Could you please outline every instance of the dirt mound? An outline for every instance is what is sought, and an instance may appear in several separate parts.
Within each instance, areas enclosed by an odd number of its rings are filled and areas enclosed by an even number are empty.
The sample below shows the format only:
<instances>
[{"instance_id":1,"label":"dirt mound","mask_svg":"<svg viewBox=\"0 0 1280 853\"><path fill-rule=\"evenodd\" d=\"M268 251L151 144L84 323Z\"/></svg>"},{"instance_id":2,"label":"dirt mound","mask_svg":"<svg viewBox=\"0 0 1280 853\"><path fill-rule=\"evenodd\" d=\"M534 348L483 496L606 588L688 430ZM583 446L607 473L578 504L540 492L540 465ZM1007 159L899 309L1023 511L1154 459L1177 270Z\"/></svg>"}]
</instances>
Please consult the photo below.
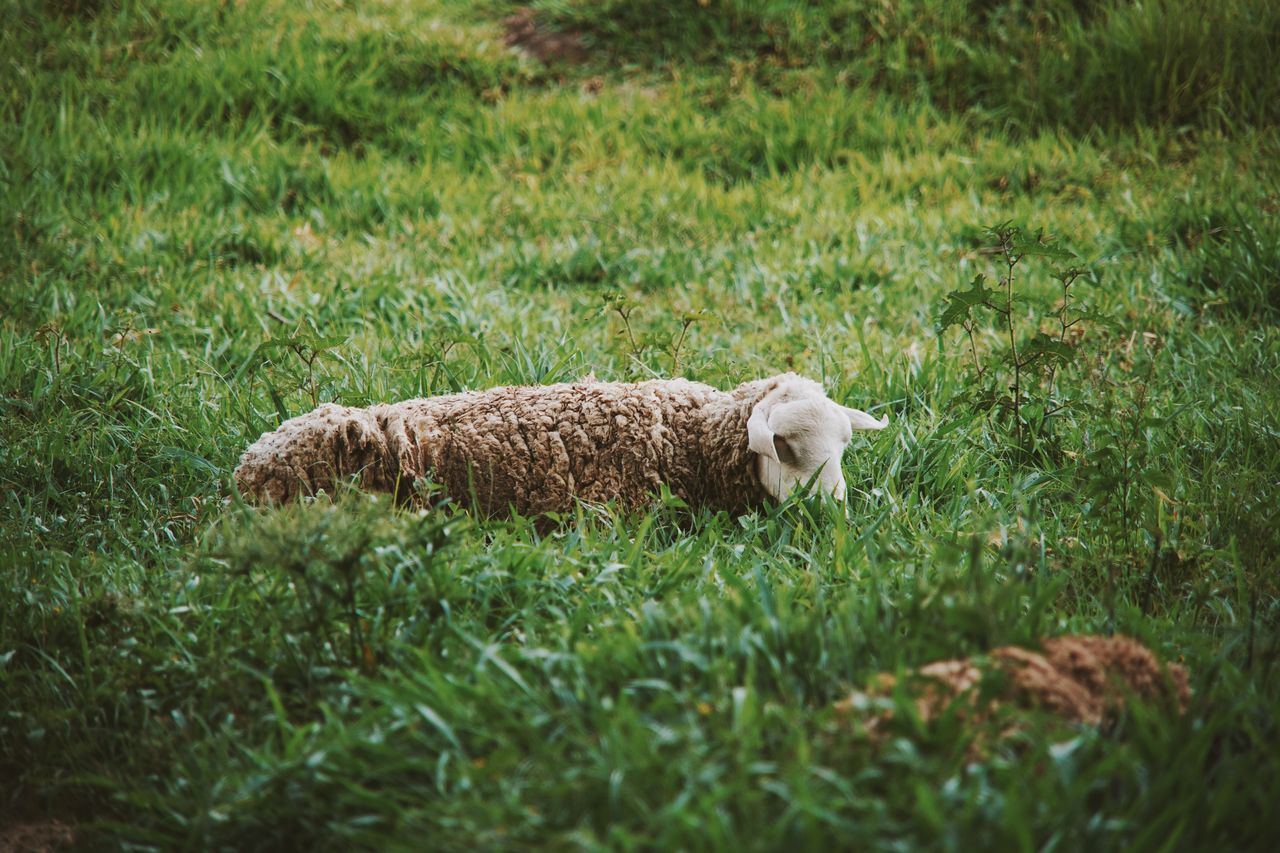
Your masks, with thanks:
<instances>
[{"instance_id":1,"label":"dirt mound","mask_svg":"<svg viewBox=\"0 0 1280 853\"><path fill-rule=\"evenodd\" d=\"M960 701L956 711L968 722L981 723L1005 706L1046 711L1068 722L1099 726L1111 724L1130 695L1183 712L1190 696L1186 669L1176 664L1162 665L1150 650L1132 638L1083 635L1043 639L1040 651L1010 646L997 648L983 658L946 660L929 664L904 676L904 685L913 697L920 720L929 722ZM894 715L891 698L897 685L897 677L883 672L869 691L856 693L836 705L840 712L862 720L873 739L883 733Z\"/></svg>"}]
</instances>

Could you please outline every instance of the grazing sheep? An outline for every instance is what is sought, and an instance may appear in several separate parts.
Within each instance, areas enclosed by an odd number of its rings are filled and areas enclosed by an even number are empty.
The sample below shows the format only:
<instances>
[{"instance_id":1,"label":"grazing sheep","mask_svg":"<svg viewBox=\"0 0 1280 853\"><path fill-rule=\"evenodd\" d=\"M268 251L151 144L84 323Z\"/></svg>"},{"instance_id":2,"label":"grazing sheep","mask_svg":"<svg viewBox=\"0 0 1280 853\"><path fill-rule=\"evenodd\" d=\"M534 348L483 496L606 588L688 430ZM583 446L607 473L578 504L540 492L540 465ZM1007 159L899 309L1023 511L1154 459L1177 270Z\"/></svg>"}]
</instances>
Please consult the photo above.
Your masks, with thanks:
<instances>
[{"instance_id":1,"label":"grazing sheep","mask_svg":"<svg viewBox=\"0 0 1280 853\"><path fill-rule=\"evenodd\" d=\"M663 484L690 505L741 514L771 497L780 500L808 482L840 499L846 490L839 460L854 430L882 429L888 422L831 402L817 383L790 373L743 384L729 393L681 379L628 383L584 382L546 386L512 386L357 409L328 403L265 434L243 454L234 475L240 491L250 498L278 502L324 489L355 475L365 489L407 494L414 480L425 477L442 485L446 494L488 515L564 513L576 499L592 502L616 501L628 510L643 506Z\"/></svg>"},{"instance_id":2,"label":"grazing sheep","mask_svg":"<svg viewBox=\"0 0 1280 853\"><path fill-rule=\"evenodd\" d=\"M981 663L963 658L934 662L904 675L903 681L922 722L932 721L959 700L956 712L969 724L985 722L1000 708L1007 705L1045 711L1066 722L1107 727L1122 710L1129 695L1183 712L1190 697L1187 670L1178 664L1162 665L1148 648L1131 638L1082 635L1043 639L1040 652L1012 646L1000 647L987 654ZM880 673L872 690L855 693L835 706L843 716L857 714L874 742L883 739L894 716L892 698L899 680L889 673ZM1018 726L1007 727L1002 734L1012 733Z\"/></svg>"}]
</instances>

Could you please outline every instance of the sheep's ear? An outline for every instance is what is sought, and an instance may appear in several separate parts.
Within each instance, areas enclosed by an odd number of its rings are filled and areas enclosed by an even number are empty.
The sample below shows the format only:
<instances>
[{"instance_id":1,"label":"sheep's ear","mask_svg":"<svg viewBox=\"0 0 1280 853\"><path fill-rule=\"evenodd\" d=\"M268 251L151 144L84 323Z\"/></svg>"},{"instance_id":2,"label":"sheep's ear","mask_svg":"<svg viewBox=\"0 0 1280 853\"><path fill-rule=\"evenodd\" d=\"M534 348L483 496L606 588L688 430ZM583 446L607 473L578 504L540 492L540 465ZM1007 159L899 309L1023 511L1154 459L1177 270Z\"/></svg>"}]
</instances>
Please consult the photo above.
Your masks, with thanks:
<instances>
[{"instance_id":1,"label":"sheep's ear","mask_svg":"<svg viewBox=\"0 0 1280 853\"><path fill-rule=\"evenodd\" d=\"M888 424L888 415L878 420L861 410L840 406L842 412L848 417L851 427L856 430L877 430L885 428Z\"/></svg>"},{"instance_id":2,"label":"sheep's ear","mask_svg":"<svg viewBox=\"0 0 1280 853\"><path fill-rule=\"evenodd\" d=\"M762 401L755 406L747 422L748 446L751 451L779 462L777 451L774 444L774 432L768 423L769 405Z\"/></svg>"}]
</instances>

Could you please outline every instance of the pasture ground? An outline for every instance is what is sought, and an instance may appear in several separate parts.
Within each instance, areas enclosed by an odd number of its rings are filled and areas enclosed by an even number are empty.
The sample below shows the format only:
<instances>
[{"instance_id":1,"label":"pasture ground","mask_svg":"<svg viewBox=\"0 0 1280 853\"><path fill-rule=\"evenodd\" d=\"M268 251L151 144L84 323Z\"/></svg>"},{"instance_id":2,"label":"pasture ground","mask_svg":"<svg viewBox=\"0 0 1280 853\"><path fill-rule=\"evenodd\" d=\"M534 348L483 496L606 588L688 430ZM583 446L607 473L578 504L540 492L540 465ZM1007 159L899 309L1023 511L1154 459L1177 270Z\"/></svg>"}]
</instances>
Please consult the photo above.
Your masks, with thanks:
<instances>
[{"instance_id":1,"label":"pasture ground","mask_svg":"<svg viewBox=\"0 0 1280 853\"><path fill-rule=\"evenodd\" d=\"M56 818L87 847L266 849L658 848L1272 849L1280 834L1280 220L1280 7L1265 0L1128 2L539 2L532 13L498 2L374 0L11 0L0 25L0 792L0 827ZM526 520L486 523L452 507L422 513L355 493L262 513L233 500L228 477L242 449L262 432L324 400L358 404L503 384L684 375L724 387L789 368L822 380L834 399L892 419L847 452L847 506L798 502L740 519L688 512L668 497L637 517L588 506L547 536ZM1065 632L1127 632L1192 670L1193 704L1180 720L1138 705L1107 732L1032 726L973 762L968 731L954 719L902 729L875 749L831 709L877 673ZM983 403L964 332L936 332L946 294L999 270L984 226L1007 221L1054 236L1093 270L1075 289L1091 313L1071 331L1054 383L1028 385L1025 434ZM1018 267L1017 325L1033 331L1060 297L1053 259L1029 256ZM997 374L1006 329L983 318L974 327L974 351ZM551 63L507 47L514 36Z\"/></svg>"}]
</instances>

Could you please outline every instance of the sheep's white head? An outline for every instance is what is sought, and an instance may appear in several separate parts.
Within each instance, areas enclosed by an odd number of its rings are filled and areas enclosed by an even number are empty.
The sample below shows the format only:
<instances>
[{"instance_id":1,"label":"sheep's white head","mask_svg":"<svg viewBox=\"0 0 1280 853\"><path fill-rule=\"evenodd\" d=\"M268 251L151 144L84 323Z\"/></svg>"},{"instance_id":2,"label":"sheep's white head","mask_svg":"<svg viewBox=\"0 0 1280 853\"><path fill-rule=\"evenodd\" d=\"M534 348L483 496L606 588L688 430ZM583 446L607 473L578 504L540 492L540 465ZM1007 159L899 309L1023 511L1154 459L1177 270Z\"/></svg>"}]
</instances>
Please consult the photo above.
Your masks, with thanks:
<instances>
[{"instance_id":1,"label":"sheep's white head","mask_svg":"<svg viewBox=\"0 0 1280 853\"><path fill-rule=\"evenodd\" d=\"M841 465L841 458L852 437L852 430L880 430L889 424L887 416L878 420L859 410L842 406L827 398L818 384L800 377L792 377L783 381L754 407L747 423L749 449L757 454L757 472L762 484L772 497L780 501L796 490L812 482L812 492L822 491L841 501L845 497L846 487Z\"/></svg>"}]
</instances>

